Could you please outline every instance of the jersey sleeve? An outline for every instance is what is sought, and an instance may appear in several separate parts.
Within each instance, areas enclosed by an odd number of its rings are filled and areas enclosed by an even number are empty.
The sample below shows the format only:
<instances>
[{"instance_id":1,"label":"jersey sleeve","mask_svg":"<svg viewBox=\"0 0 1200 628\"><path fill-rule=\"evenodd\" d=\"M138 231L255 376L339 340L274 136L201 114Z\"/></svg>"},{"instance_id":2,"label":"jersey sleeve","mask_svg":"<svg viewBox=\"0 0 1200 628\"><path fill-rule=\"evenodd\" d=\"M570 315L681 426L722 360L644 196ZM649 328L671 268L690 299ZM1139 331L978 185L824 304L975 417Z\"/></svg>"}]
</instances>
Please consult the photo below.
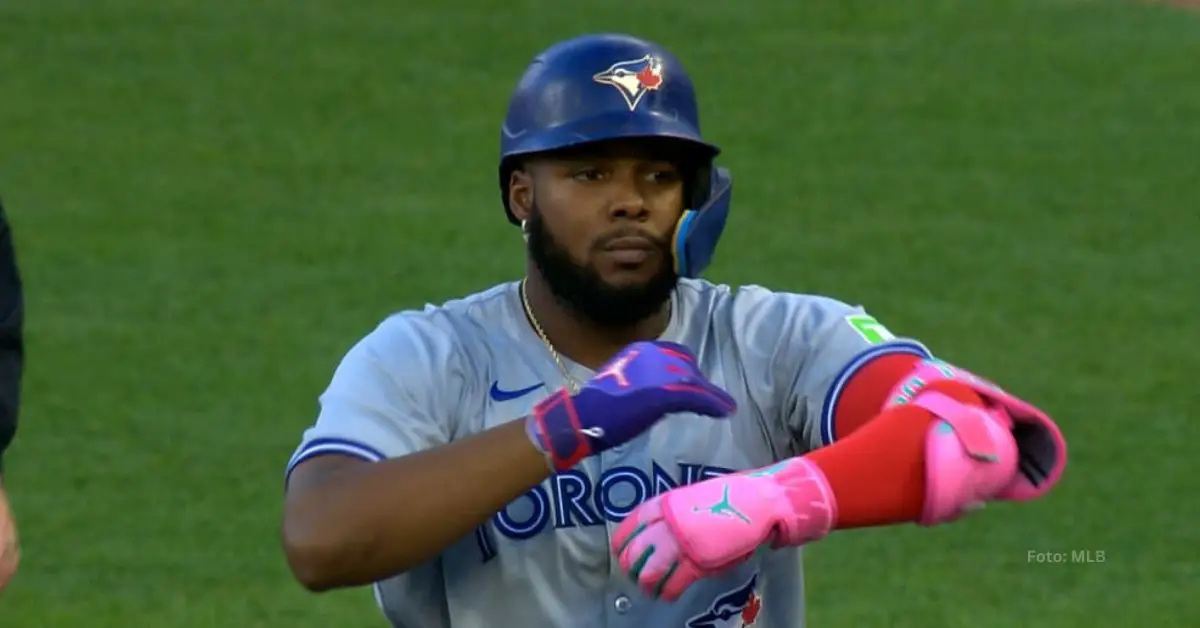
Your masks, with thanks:
<instances>
[{"instance_id":1,"label":"jersey sleeve","mask_svg":"<svg viewBox=\"0 0 1200 628\"><path fill-rule=\"evenodd\" d=\"M420 315L399 314L388 319L349 350L336 369L328 386L319 399L319 411L316 421L303 434L301 442L286 466L285 478L303 461L325 454L342 454L373 462L398 457L449 442L454 431L458 400L462 398L470 380L466 363L459 354L455 335Z\"/></svg>"},{"instance_id":2,"label":"jersey sleeve","mask_svg":"<svg viewBox=\"0 0 1200 628\"><path fill-rule=\"evenodd\" d=\"M910 355L922 359L931 357L929 350L917 340L893 335L885 326L859 306L853 306L830 299L822 299L815 307L821 312L817 317L820 321L797 372L794 384L786 394L791 396L789 406L794 410L785 418L799 442L810 450L832 444L835 439L835 413L850 382L863 373L866 367L887 356Z\"/></svg>"},{"instance_id":3,"label":"jersey sleeve","mask_svg":"<svg viewBox=\"0 0 1200 628\"><path fill-rule=\"evenodd\" d=\"M864 309L827 297L772 292L762 288L743 288L734 320L742 329L746 367L762 375L756 396L757 406L781 420L798 454L831 444L835 437L834 414L848 383L867 365L884 356L904 354L925 358L930 356L928 349L918 341L896 336Z\"/></svg>"}]
</instances>

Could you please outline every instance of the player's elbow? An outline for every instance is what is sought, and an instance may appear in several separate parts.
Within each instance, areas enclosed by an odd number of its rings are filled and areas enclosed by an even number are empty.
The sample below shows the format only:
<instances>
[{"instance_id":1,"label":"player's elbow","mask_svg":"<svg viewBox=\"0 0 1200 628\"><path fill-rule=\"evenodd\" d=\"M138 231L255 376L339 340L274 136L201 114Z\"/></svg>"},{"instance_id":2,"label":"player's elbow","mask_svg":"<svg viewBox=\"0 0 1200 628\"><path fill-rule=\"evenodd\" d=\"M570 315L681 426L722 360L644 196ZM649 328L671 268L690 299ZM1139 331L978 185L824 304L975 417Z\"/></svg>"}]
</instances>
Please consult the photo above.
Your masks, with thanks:
<instances>
[{"instance_id":1,"label":"player's elbow","mask_svg":"<svg viewBox=\"0 0 1200 628\"><path fill-rule=\"evenodd\" d=\"M337 499L343 492L339 489L330 490L327 482L350 466L365 464L361 460L335 455L327 455L310 459L296 466L289 476L286 500L280 534L283 550L290 569L297 581L309 591L320 592L366 584L363 564L370 565L374 547L370 544L371 534L365 534L353 512L353 500Z\"/></svg>"},{"instance_id":2,"label":"player's elbow","mask_svg":"<svg viewBox=\"0 0 1200 628\"><path fill-rule=\"evenodd\" d=\"M339 588L338 582L328 577L326 572L305 563L296 563L290 561L291 570L298 583L311 593L321 593L333 590Z\"/></svg>"},{"instance_id":3,"label":"player's elbow","mask_svg":"<svg viewBox=\"0 0 1200 628\"><path fill-rule=\"evenodd\" d=\"M282 546L289 567L295 579L308 591L318 593L335 589L347 585L341 566L344 550L334 538L317 527L295 516L285 517L282 528Z\"/></svg>"}]
</instances>

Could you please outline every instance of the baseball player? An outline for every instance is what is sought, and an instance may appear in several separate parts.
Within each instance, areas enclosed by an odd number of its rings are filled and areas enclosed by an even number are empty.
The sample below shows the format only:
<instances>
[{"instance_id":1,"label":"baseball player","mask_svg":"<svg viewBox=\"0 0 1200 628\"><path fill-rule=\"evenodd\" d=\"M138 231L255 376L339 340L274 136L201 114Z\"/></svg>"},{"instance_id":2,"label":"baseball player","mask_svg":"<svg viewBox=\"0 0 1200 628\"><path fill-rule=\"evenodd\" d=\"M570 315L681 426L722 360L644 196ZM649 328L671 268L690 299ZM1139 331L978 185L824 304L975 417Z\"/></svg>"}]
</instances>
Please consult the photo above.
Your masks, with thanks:
<instances>
[{"instance_id":1,"label":"baseball player","mask_svg":"<svg viewBox=\"0 0 1200 628\"><path fill-rule=\"evenodd\" d=\"M921 343L895 336L862 309L831 298L716 285L697 278L711 260L730 207L731 175L713 163L719 149L702 138L693 85L679 60L661 46L628 35L608 34L571 38L540 53L517 83L501 132L499 188L508 220L521 228L527 251L526 277L445 304L394 314L349 350L320 399L320 412L287 465L283 544L292 572L311 591L374 584L377 602L393 626L471 628L498 626L594 628L638 627L802 626L804 613L801 547L838 529L908 523L931 525L950 521L984 501L1033 499L1057 483L1067 458L1060 432L1040 410L962 370L934 359Z\"/></svg>"},{"instance_id":2,"label":"baseball player","mask_svg":"<svg viewBox=\"0 0 1200 628\"><path fill-rule=\"evenodd\" d=\"M5 490L3 455L16 435L21 383L24 367L24 342L23 331L24 305L22 284L17 265L12 233L2 202L0 202L0 591L4 590L18 569L20 550L16 521Z\"/></svg>"}]
</instances>

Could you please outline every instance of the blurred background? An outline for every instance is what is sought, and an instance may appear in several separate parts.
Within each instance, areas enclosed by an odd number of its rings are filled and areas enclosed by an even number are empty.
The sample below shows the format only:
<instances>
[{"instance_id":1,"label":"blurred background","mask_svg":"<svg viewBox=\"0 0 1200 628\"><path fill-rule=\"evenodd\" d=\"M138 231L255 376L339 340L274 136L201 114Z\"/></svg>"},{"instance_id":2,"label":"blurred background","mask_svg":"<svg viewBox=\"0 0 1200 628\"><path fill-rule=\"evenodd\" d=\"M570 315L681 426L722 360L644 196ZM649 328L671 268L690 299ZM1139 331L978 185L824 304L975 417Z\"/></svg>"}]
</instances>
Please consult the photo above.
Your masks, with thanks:
<instances>
[{"instance_id":1,"label":"blurred background","mask_svg":"<svg viewBox=\"0 0 1200 628\"><path fill-rule=\"evenodd\" d=\"M0 188L12 222L28 293L28 371L22 420L6 477L24 541L23 568L0 602L2 627L383 627L368 590L310 596L289 578L277 540L284 463L315 414L317 398L345 350L390 312L460 296L522 273L521 240L503 218L495 181L499 126L510 90L531 56L554 41L594 30L624 31L658 40L683 58L700 90L704 129L736 176L735 208L710 279L828 295L865 306L895 332L921 338L942 356L989 376L1048 409L1063 425L1074 457L1061 488L1042 503L997 507L955 526L862 531L834 536L808 550L809 626L830 627L1200 626L1200 476L1192 456L1200 436L1200 325L1200 14L1118 0L669 1L632 5L597 1L431 2L296 0L0 0ZM1061 563L1030 560L1030 552L1060 552Z\"/></svg>"}]
</instances>

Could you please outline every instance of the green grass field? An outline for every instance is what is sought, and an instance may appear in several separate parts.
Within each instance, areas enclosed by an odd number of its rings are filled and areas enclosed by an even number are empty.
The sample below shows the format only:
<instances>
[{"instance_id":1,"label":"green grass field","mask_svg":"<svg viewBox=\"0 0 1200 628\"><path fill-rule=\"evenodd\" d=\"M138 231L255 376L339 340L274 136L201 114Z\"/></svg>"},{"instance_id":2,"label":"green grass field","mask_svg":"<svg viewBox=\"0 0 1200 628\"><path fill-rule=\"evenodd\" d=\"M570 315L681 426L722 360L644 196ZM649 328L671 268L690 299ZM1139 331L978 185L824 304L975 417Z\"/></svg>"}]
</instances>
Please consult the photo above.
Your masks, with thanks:
<instances>
[{"instance_id":1,"label":"green grass field","mask_svg":"<svg viewBox=\"0 0 1200 628\"><path fill-rule=\"evenodd\" d=\"M394 1L9 0L0 3L0 186L14 224L29 298L29 365L22 428L11 455L8 481L25 542L23 570L0 601L2 628L382 627L367 590L310 596L289 578L277 540L283 465L315 412L315 400L345 349L391 311L451 298L519 275L521 239L503 220L494 185L498 129L510 89L531 55L554 40L597 29L629 31L666 42L688 63L701 92L706 128L737 177L736 208L710 278L834 296L866 305L892 329L921 338L944 357L990 376L1055 413L1071 441L1073 462L1059 491L1036 505L997 507L952 527L859 531L813 545L807 561L811 627L1166 627L1200 625L1200 483L1190 456L1200 435L1200 394L1191 379L1200 371L1200 64L1200 18L1160 7L1082 0L733 2L665 0L647 5L526 0L504 5L476 0L423 9ZM1030 562L1030 551L1067 552L1064 564ZM1104 562L1072 562L1071 551L1103 552Z\"/></svg>"}]
</instances>

